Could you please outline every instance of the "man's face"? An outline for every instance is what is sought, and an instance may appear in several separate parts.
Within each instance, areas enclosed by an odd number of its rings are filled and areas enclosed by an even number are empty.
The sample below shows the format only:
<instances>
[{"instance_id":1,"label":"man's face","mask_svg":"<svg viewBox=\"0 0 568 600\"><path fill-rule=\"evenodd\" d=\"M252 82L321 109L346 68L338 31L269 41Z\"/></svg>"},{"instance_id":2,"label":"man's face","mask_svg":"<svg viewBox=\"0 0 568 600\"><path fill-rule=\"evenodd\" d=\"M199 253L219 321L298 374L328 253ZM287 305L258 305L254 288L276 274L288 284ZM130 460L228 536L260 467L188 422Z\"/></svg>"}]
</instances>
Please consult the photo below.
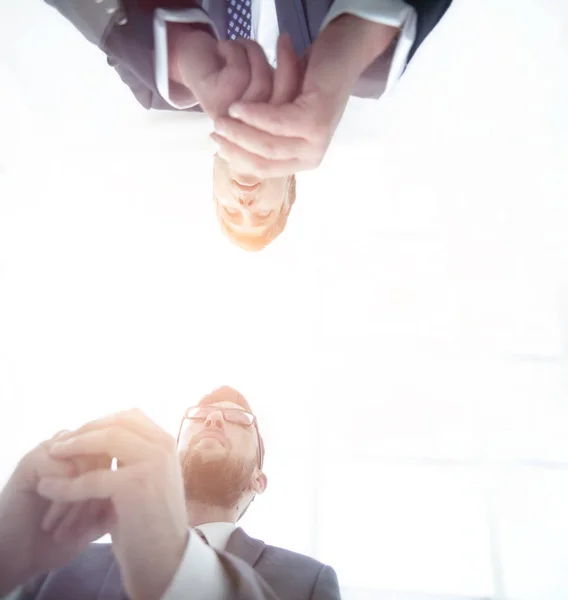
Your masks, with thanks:
<instances>
[{"instance_id":1,"label":"man's face","mask_svg":"<svg viewBox=\"0 0 568 600\"><path fill-rule=\"evenodd\" d=\"M220 215L227 227L238 235L252 237L260 237L272 226L277 222L287 198L288 182L288 177L261 180L253 176L238 173L233 171L228 163L217 155L214 156L214 197L219 206Z\"/></svg>"},{"instance_id":2,"label":"man's face","mask_svg":"<svg viewBox=\"0 0 568 600\"><path fill-rule=\"evenodd\" d=\"M206 407L211 410L205 421L185 420L179 441L179 450L187 499L228 508L234 508L245 493L250 492L262 493L266 480L258 468L258 441L254 425L246 427L226 421L220 408L232 408L243 410L238 404L228 401L223 401Z\"/></svg>"}]
</instances>

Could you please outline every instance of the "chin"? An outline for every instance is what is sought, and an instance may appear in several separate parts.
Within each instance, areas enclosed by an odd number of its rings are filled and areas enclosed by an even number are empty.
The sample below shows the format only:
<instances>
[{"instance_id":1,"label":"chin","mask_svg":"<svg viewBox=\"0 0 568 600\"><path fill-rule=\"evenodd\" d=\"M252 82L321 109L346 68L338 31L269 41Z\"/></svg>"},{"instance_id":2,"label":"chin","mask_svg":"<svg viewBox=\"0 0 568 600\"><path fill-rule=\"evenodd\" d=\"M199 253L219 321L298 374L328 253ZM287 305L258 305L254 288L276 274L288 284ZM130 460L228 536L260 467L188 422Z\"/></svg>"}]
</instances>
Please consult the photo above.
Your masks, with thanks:
<instances>
[{"instance_id":1,"label":"chin","mask_svg":"<svg viewBox=\"0 0 568 600\"><path fill-rule=\"evenodd\" d=\"M211 440L203 440L196 446L196 452L203 460L207 462L225 457L227 453L226 449L222 445L215 441Z\"/></svg>"}]
</instances>

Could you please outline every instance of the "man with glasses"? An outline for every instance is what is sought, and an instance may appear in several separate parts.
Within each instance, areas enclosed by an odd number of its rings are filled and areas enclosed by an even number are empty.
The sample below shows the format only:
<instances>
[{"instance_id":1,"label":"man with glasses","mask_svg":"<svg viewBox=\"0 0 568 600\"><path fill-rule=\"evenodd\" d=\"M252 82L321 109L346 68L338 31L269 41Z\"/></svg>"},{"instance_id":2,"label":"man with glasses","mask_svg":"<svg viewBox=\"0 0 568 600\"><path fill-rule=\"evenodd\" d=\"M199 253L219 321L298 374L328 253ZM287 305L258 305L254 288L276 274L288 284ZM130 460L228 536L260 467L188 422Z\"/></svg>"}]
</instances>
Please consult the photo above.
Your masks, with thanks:
<instances>
[{"instance_id":1,"label":"man with glasses","mask_svg":"<svg viewBox=\"0 0 568 600\"><path fill-rule=\"evenodd\" d=\"M90 423L73 432L64 432L37 447L22 459L0 496L0 597L46 600L109 600L165 600L191 597L197 600L339 600L340 594L336 575L333 569L307 557L251 539L237 524L257 494L264 492L268 481L263 471L264 447L258 424L245 397L232 388L222 386L185 412L176 441L138 410L119 413ZM112 535L112 544L89 544L106 532Z\"/></svg>"}]
</instances>

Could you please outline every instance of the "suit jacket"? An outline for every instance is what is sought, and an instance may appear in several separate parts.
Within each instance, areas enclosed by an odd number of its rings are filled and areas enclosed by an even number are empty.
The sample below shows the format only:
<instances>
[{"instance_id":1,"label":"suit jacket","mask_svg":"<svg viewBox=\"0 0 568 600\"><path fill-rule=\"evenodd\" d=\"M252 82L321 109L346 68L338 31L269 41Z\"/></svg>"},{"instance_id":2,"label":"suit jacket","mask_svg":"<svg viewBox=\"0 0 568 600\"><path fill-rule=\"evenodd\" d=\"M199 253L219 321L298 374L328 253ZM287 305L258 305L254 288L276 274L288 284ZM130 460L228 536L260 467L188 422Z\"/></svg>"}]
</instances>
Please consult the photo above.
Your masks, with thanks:
<instances>
[{"instance_id":1,"label":"suit jacket","mask_svg":"<svg viewBox=\"0 0 568 600\"><path fill-rule=\"evenodd\" d=\"M229 600L341 600L337 577L333 569L311 558L283 549L267 545L261 541L250 537L238 527L230 537L226 550L217 553L232 583L232 594ZM91 544L86 550L67 566L42 575L29 582L22 591L17 600L128 600L122 585L120 571L110 544ZM187 599L194 597L191 590L187 590Z\"/></svg>"},{"instance_id":2,"label":"suit jacket","mask_svg":"<svg viewBox=\"0 0 568 600\"><path fill-rule=\"evenodd\" d=\"M108 63L115 68L122 79L130 88L139 102L146 108L175 110L163 99L156 88L154 66L153 13L156 8L192 8L200 6L200 0L104 0L97 2L91 0L44 0L56 8L90 41L98 46L106 53ZM280 31L289 33L297 55L302 56L316 38L322 23L334 0L275 0ZM416 9L418 16L417 35L409 59L443 16L452 0L405 0ZM216 24L219 34L226 35L226 0L210 0L210 16ZM376 65L371 66L363 76L355 95L364 97L373 95L373 80L381 71L380 58ZM114 6L120 9L109 14Z\"/></svg>"}]
</instances>

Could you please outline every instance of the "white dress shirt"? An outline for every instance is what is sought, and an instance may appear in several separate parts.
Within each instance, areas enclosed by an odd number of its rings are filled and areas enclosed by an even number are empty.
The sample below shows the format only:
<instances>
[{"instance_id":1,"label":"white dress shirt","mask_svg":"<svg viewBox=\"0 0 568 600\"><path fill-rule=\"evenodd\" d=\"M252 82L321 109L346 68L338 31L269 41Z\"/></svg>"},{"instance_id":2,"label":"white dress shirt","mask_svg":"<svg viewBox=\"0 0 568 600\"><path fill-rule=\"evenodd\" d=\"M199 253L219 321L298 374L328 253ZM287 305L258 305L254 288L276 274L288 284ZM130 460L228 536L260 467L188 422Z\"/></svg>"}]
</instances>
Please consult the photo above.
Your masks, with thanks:
<instances>
[{"instance_id":1,"label":"white dress shirt","mask_svg":"<svg viewBox=\"0 0 568 600\"><path fill-rule=\"evenodd\" d=\"M179 567L169 587L161 600L185 600L189 597L196 600L225 600L230 594L230 584L227 576L219 561L215 550L224 550L232 533L236 527L235 523L223 522L202 524L198 528L207 540L207 545L195 531L190 532L189 542Z\"/></svg>"},{"instance_id":2,"label":"white dress shirt","mask_svg":"<svg viewBox=\"0 0 568 600\"><path fill-rule=\"evenodd\" d=\"M417 19L416 11L403 0L336 0L324 20L320 32L334 19L343 14L350 14L364 19L398 28L401 32L398 39L387 81L386 92L390 89L399 78L404 70L410 50L415 40ZM177 10L156 9L154 23L156 74L157 89L165 100L172 106L180 109L189 108L197 104L194 98L176 95L175 89L170 89L168 74L167 31L167 22L198 23L210 25L219 37L214 24L207 14L208 0L203 0L203 10L198 8ZM276 46L279 32L275 0L252 0L252 7L251 37L261 45L271 65L276 66Z\"/></svg>"}]
</instances>

